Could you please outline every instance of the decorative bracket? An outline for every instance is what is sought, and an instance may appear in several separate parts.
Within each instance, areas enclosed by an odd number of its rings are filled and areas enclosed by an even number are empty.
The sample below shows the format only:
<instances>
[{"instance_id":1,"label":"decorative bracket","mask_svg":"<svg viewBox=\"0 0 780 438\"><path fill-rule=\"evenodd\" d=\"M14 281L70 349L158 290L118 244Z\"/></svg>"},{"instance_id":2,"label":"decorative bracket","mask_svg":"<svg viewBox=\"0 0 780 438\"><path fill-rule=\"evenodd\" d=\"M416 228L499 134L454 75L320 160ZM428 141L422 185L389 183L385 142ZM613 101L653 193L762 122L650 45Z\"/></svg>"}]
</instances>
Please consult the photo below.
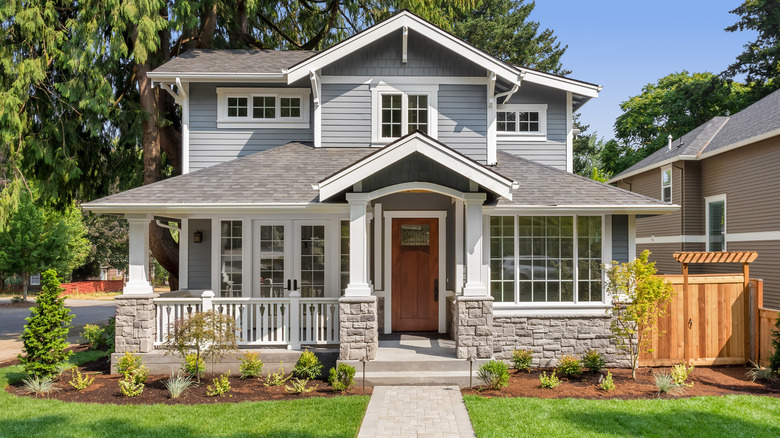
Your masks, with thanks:
<instances>
[{"instance_id":1,"label":"decorative bracket","mask_svg":"<svg viewBox=\"0 0 780 438\"><path fill-rule=\"evenodd\" d=\"M171 95L174 99L177 104L181 105L183 101L188 97L182 85L181 79L177 77L175 80L175 84L172 83L160 82L160 87ZM173 85L176 85L176 90L174 90Z\"/></svg>"},{"instance_id":2,"label":"decorative bracket","mask_svg":"<svg viewBox=\"0 0 780 438\"><path fill-rule=\"evenodd\" d=\"M404 25L406 26L403 26L402 35L402 63L407 63L408 33L408 26Z\"/></svg>"},{"instance_id":3,"label":"decorative bracket","mask_svg":"<svg viewBox=\"0 0 780 438\"><path fill-rule=\"evenodd\" d=\"M494 106L495 102L495 97L494 97L496 81L497 76L496 73L491 71L490 73L489 71L488 89L489 103L490 106Z\"/></svg>"},{"instance_id":4,"label":"decorative bracket","mask_svg":"<svg viewBox=\"0 0 780 438\"><path fill-rule=\"evenodd\" d=\"M320 99L321 93L321 83L319 75L315 71L310 71L310 74L309 74L312 87L313 101L315 107L319 107L321 103Z\"/></svg>"}]
</instances>

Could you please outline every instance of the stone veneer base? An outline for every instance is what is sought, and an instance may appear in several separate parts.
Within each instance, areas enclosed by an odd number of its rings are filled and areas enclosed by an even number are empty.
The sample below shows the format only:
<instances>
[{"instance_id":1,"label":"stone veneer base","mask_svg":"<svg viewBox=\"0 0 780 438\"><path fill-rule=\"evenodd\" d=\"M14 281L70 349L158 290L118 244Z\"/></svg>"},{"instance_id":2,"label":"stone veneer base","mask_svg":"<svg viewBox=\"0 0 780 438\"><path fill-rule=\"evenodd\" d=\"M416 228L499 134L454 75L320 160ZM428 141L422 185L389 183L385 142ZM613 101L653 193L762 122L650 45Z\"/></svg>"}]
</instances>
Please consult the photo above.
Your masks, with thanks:
<instances>
[{"instance_id":1,"label":"stone veneer base","mask_svg":"<svg viewBox=\"0 0 780 438\"><path fill-rule=\"evenodd\" d=\"M493 334L491 328L493 324L493 298L488 296L457 296L451 301L452 311L452 336L456 343L456 356L461 359L476 358L482 359L493 357Z\"/></svg>"},{"instance_id":2,"label":"stone veneer base","mask_svg":"<svg viewBox=\"0 0 780 438\"><path fill-rule=\"evenodd\" d=\"M115 353L123 353L127 351L138 353L145 353L154 350L155 330L155 311L154 300L160 294L124 294L115 297L116 309L116 320Z\"/></svg>"},{"instance_id":3,"label":"stone veneer base","mask_svg":"<svg viewBox=\"0 0 780 438\"><path fill-rule=\"evenodd\" d=\"M369 360L375 360L378 346L377 296L346 296L339 299L339 314L340 360L360 360L367 356Z\"/></svg>"}]
</instances>

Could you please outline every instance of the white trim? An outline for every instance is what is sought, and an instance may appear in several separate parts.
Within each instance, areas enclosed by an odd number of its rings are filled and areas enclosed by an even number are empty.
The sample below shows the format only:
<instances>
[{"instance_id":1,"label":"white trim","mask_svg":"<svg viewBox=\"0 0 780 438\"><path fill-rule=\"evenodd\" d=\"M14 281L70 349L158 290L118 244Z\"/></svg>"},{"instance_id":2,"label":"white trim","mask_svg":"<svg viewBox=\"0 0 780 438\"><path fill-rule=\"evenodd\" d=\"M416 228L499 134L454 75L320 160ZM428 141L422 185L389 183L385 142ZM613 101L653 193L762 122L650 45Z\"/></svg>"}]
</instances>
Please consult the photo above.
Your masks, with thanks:
<instances>
[{"instance_id":1,"label":"white trim","mask_svg":"<svg viewBox=\"0 0 780 438\"><path fill-rule=\"evenodd\" d=\"M726 242L737 242L760 241L776 241L780 240L780 230L775 231L750 232L740 233L726 233Z\"/></svg>"},{"instance_id":2,"label":"white trim","mask_svg":"<svg viewBox=\"0 0 780 438\"><path fill-rule=\"evenodd\" d=\"M454 293L457 295L461 295L465 281L464 276L465 269L464 258L464 224L465 220L464 211L464 202L460 199L453 199L455 215L454 219L455 231L455 270Z\"/></svg>"},{"instance_id":3,"label":"white trim","mask_svg":"<svg viewBox=\"0 0 780 438\"><path fill-rule=\"evenodd\" d=\"M636 215L628 215L628 260L633 261L636 257L636 248L637 244L636 231Z\"/></svg>"},{"instance_id":4,"label":"white trim","mask_svg":"<svg viewBox=\"0 0 780 438\"><path fill-rule=\"evenodd\" d=\"M466 85L487 85L487 78L484 76L387 76L356 76L322 75L321 80L323 84L339 84L346 85L361 84L365 85L378 84L413 85L438 85L443 84Z\"/></svg>"},{"instance_id":5,"label":"white trim","mask_svg":"<svg viewBox=\"0 0 780 438\"><path fill-rule=\"evenodd\" d=\"M380 170L416 152L425 156L469 179L497 194L511 200L513 189L517 184L489 170L463 156L420 134L415 133L365 158L314 186L320 193L320 199L325 200L350 187L355 183L364 179L374 174Z\"/></svg>"},{"instance_id":6,"label":"white trim","mask_svg":"<svg viewBox=\"0 0 780 438\"><path fill-rule=\"evenodd\" d=\"M314 139L314 147L321 147L322 125L322 120L321 83L320 75L316 72L312 71L310 74L310 80L312 85L314 112L314 125L313 129Z\"/></svg>"},{"instance_id":7,"label":"white trim","mask_svg":"<svg viewBox=\"0 0 780 438\"><path fill-rule=\"evenodd\" d=\"M605 214L661 214L672 213L678 211L680 207L674 204L670 205L659 205L655 204L645 205L578 205L578 204L550 206L551 205L536 205L518 204L516 205L504 205L485 207L486 214L495 215L502 215L533 212L531 214L546 215L561 215L578 214L582 215Z\"/></svg>"},{"instance_id":8,"label":"white trim","mask_svg":"<svg viewBox=\"0 0 780 438\"><path fill-rule=\"evenodd\" d=\"M408 134L408 95L423 95L427 96L428 104L428 131L427 135L435 139L438 139L438 85L400 84L391 85L386 82L381 82L371 86L372 105L371 110L371 121L372 127L371 144L375 146L384 145L388 144ZM385 94L401 94L401 136L397 137L381 137L381 116L382 112L381 103L381 96Z\"/></svg>"},{"instance_id":9,"label":"white trim","mask_svg":"<svg viewBox=\"0 0 780 438\"><path fill-rule=\"evenodd\" d=\"M682 243L706 243L706 236L702 235L687 235L665 236L653 236L636 238L636 245L659 244Z\"/></svg>"},{"instance_id":10,"label":"white trim","mask_svg":"<svg viewBox=\"0 0 780 438\"><path fill-rule=\"evenodd\" d=\"M522 306L514 305L510 303L494 303L494 308L493 312L494 316L509 317L528 317L551 316L571 317L584 316L590 317L597 316L604 317L606 310L611 307L609 304L599 302L594 304L581 304L573 305L569 303L562 303L556 306L555 303L524 303ZM546 304L548 305L530 306L526 304Z\"/></svg>"},{"instance_id":11,"label":"white trim","mask_svg":"<svg viewBox=\"0 0 780 438\"><path fill-rule=\"evenodd\" d=\"M660 200L663 202L667 202L672 203L674 198L673 193L673 168L671 164L660 167L661 173L661 195ZM664 180L664 174L668 171L669 173L669 183L668 185L670 193L668 201L664 199L664 187L665 189Z\"/></svg>"},{"instance_id":12,"label":"white trim","mask_svg":"<svg viewBox=\"0 0 780 438\"><path fill-rule=\"evenodd\" d=\"M373 235L374 253L374 287L378 290L384 290L384 280L382 267L383 239L381 239L383 223L382 204L377 202L373 204L374 210L374 231Z\"/></svg>"},{"instance_id":13,"label":"white trim","mask_svg":"<svg viewBox=\"0 0 780 438\"><path fill-rule=\"evenodd\" d=\"M497 134L497 125L496 121L497 117L497 109L495 93L495 73L490 72L489 80L489 84L487 92L486 122L487 126L487 165L493 165L497 164L497 144L496 140Z\"/></svg>"},{"instance_id":14,"label":"white trim","mask_svg":"<svg viewBox=\"0 0 780 438\"><path fill-rule=\"evenodd\" d=\"M703 153L699 157L700 160L716 155L730 151L737 148L761 141L765 140L772 137L780 135L780 129L776 129L771 131L758 135L749 138L711 151Z\"/></svg>"},{"instance_id":15,"label":"white trim","mask_svg":"<svg viewBox=\"0 0 780 438\"><path fill-rule=\"evenodd\" d=\"M285 81L286 77L284 73L280 71L279 73L249 73L221 72L183 73L151 72L147 73L147 77L151 79L155 82L162 82L173 81L177 78L184 80L203 82L244 82L247 80L260 80L277 82L281 82Z\"/></svg>"},{"instance_id":16,"label":"white trim","mask_svg":"<svg viewBox=\"0 0 780 438\"><path fill-rule=\"evenodd\" d=\"M446 333L447 329L446 322L446 222L447 211L397 211L384 211L385 230L384 240L385 276L387 280L383 291L384 301L384 334L392 334L392 227L392 220L399 218L432 218L439 220L439 298L438 303L439 309L439 333Z\"/></svg>"},{"instance_id":17,"label":"white trim","mask_svg":"<svg viewBox=\"0 0 780 438\"><path fill-rule=\"evenodd\" d=\"M182 83L177 79L177 83L179 86L180 94L182 94L181 103L182 118L181 123L182 150L181 161L181 174L187 174L190 170L190 131L189 127L190 123L190 109L189 86L189 82Z\"/></svg>"},{"instance_id":18,"label":"white trim","mask_svg":"<svg viewBox=\"0 0 780 438\"><path fill-rule=\"evenodd\" d=\"M566 168L567 172L573 173L573 142L574 138L573 113L573 99L571 91L567 91L566 94L566 139L567 161Z\"/></svg>"},{"instance_id":19,"label":"white trim","mask_svg":"<svg viewBox=\"0 0 780 438\"><path fill-rule=\"evenodd\" d=\"M216 91L217 95L217 128L246 128L263 129L267 128L282 129L302 129L309 128L309 108L311 97L311 88L274 88L256 87L252 88L242 87L217 87ZM252 117L253 97L273 97L275 101L275 118L256 119ZM247 98L247 117L227 117L227 98ZM300 117L281 117L281 98L300 98Z\"/></svg>"},{"instance_id":20,"label":"white trim","mask_svg":"<svg viewBox=\"0 0 780 438\"><path fill-rule=\"evenodd\" d=\"M728 238L727 234L728 230L728 215L726 194L721 194L704 197L705 209L705 239L706 251L710 251L710 243L709 239L710 235L710 211L709 204L715 202L723 202L723 212L724 216L723 233L723 246L722 251L727 251Z\"/></svg>"},{"instance_id":21,"label":"white trim","mask_svg":"<svg viewBox=\"0 0 780 438\"><path fill-rule=\"evenodd\" d=\"M678 235L676 236L654 236L641 238L637 238L635 244L640 245L670 243L707 243L707 235ZM726 233L725 238L727 242L753 242L776 241L780 241L780 229L773 231L748 232L742 233Z\"/></svg>"},{"instance_id":22,"label":"white trim","mask_svg":"<svg viewBox=\"0 0 780 438\"><path fill-rule=\"evenodd\" d=\"M499 104L495 110L496 130L495 132L499 141L510 141L514 140L521 141L547 141L547 120L548 104ZM521 122L517 119L517 112L534 112L538 113L539 119L539 131L519 131L519 125ZM501 131L497 130L497 112L514 112L516 116L515 122L516 126L516 131Z\"/></svg>"},{"instance_id":23,"label":"white trim","mask_svg":"<svg viewBox=\"0 0 780 438\"><path fill-rule=\"evenodd\" d=\"M598 98L599 92L604 88L600 85L591 84L573 79L557 76L542 72L528 69L521 67L516 68L522 72L522 79L532 83L560 89L566 91L585 97L592 98Z\"/></svg>"},{"instance_id":24,"label":"white trim","mask_svg":"<svg viewBox=\"0 0 780 438\"><path fill-rule=\"evenodd\" d=\"M402 36L402 63L406 64L408 56L407 57L408 51L408 26L403 26L402 31L403 29Z\"/></svg>"}]
</instances>

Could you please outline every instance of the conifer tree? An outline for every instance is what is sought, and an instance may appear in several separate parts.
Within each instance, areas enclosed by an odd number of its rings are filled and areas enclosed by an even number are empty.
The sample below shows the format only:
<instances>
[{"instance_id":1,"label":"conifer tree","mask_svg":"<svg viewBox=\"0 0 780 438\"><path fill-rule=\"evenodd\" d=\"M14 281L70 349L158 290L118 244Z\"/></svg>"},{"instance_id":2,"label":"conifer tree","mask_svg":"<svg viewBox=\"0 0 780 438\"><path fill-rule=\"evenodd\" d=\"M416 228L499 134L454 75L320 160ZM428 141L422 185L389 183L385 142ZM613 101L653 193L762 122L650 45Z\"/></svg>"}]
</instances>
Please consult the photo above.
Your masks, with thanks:
<instances>
[{"instance_id":1,"label":"conifer tree","mask_svg":"<svg viewBox=\"0 0 780 438\"><path fill-rule=\"evenodd\" d=\"M70 328L70 322L74 316L64 305L64 299L59 296L61 291L60 280L53 269L43 272L42 289L36 300L38 306L31 308L31 316L26 319L27 323L22 335L24 355L18 355L28 375L33 376L56 376L60 368L68 359L72 353L64 351L68 345L67 339Z\"/></svg>"}]
</instances>

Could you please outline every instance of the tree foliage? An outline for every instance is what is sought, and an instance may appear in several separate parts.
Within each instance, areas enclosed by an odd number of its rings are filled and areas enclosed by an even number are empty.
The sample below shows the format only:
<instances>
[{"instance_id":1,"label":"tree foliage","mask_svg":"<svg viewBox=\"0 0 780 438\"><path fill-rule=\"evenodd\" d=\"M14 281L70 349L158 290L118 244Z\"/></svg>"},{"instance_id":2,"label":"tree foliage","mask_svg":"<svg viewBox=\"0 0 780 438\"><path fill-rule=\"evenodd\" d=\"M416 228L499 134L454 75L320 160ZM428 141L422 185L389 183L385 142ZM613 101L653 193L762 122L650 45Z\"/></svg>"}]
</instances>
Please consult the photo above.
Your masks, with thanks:
<instances>
[{"instance_id":1,"label":"tree foliage","mask_svg":"<svg viewBox=\"0 0 780 438\"><path fill-rule=\"evenodd\" d=\"M744 45L745 50L737 58L724 72L726 76L733 77L739 74L745 74L748 82L766 83L775 80L775 87L780 86L780 81L776 78L780 77L780 2L773 0L745 0L742 4L730 12L740 17L739 21L725 30L729 32L748 30L755 30L758 34L755 40Z\"/></svg>"},{"instance_id":2,"label":"tree foliage","mask_svg":"<svg viewBox=\"0 0 780 438\"><path fill-rule=\"evenodd\" d=\"M22 334L24 355L18 355L28 375L35 377L46 376L55 377L73 352L65 351L68 345L67 338L70 327L70 322L74 316L64 305L64 298L60 298L61 286L55 271L49 270L43 273L42 284L42 290L36 299L37 306L31 309L31 316L26 319L27 323Z\"/></svg>"},{"instance_id":3,"label":"tree foliage","mask_svg":"<svg viewBox=\"0 0 780 438\"><path fill-rule=\"evenodd\" d=\"M612 337L619 349L624 350L629 357L632 369L632 377L636 379L636 371L639 366L639 355L644 352L651 352L652 340L662 334L657 327L658 319L666 315L670 303L674 295L673 285L662 278L656 276L655 263L647 261L651 252L644 250L639 258L627 263L619 264L613 261L607 270L607 292L612 298L612 307L607 311L612 317L611 325Z\"/></svg>"},{"instance_id":4,"label":"tree foliage","mask_svg":"<svg viewBox=\"0 0 780 438\"><path fill-rule=\"evenodd\" d=\"M203 312L198 312L187 318L180 318L170 326L164 346L170 352L177 352L183 359L189 354L195 354L195 364L200 363L204 358L212 360L212 371L214 361L224 357L238 348L236 337L237 328L235 320L230 316L210 310ZM200 382L200 374L198 373L198 382Z\"/></svg>"},{"instance_id":5,"label":"tree foliage","mask_svg":"<svg viewBox=\"0 0 780 438\"><path fill-rule=\"evenodd\" d=\"M28 190L20 193L18 207L9 219L6 228L0 231L0 270L5 274L19 274L23 281L23 296L26 301L30 275L52 268L58 272L69 273L84 262L89 252L89 243L85 237L86 231L82 222L80 211L72 206L62 211L58 211L37 205Z\"/></svg>"},{"instance_id":6,"label":"tree foliage","mask_svg":"<svg viewBox=\"0 0 780 438\"><path fill-rule=\"evenodd\" d=\"M128 226L126 221L115 216L88 214L84 213L83 220L86 230L86 236L91 246L90 253L85 261L73 274L74 278L83 278L94 277L100 274L100 268L105 267L113 268L122 271L126 270L128 263Z\"/></svg>"}]
</instances>

